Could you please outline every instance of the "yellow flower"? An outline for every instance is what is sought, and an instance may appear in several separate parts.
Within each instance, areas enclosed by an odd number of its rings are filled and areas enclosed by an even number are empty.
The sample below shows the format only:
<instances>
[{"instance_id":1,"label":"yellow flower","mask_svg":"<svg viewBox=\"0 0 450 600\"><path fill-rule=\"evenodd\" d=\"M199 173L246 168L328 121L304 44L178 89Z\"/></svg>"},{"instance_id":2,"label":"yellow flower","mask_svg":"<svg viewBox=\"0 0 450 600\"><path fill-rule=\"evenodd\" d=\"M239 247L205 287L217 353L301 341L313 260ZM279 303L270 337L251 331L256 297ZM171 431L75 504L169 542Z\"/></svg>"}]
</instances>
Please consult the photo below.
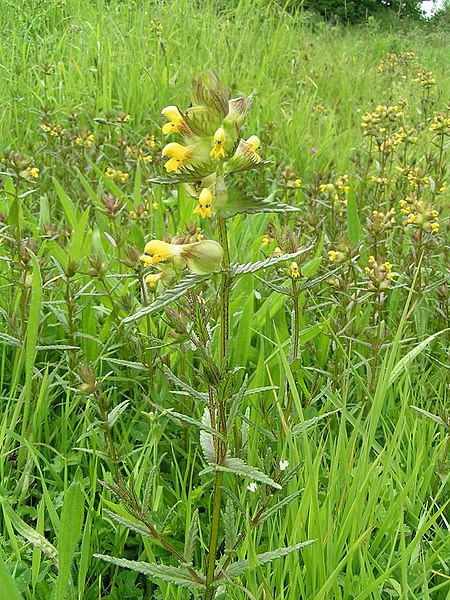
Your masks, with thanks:
<instances>
[{"instance_id":1,"label":"yellow flower","mask_svg":"<svg viewBox=\"0 0 450 600\"><path fill-rule=\"evenodd\" d=\"M179 110L176 106L168 106L161 111L161 114L166 117L170 121L163 125L162 130L163 134L167 135L171 133L177 133L181 132L186 125L182 116Z\"/></svg>"},{"instance_id":2,"label":"yellow flower","mask_svg":"<svg viewBox=\"0 0 450 600\"><path fill-rule=\"evenodd\" d=\"M190 159L192 154L191 149L181 145L181 144L174 142L168 144L163 148L162 152L162 156L170 158L165 164L166 173L170 173L176 171L188 163Z\"/></svg>"},{"instance_id":3,"label":"yellow flower","mask_svg":"<svg viewBox=\"0 0 450 600\"><path fill-rule=\"evenodd\" d=\"M119 183L124 183L127 181L128 177L128 173L123 172L120 170L109 167L108 167L105 172L105 176L113 180L121 182Z\"/></svg>"},{"instance_id":4,"label":"yellow flower","mask_svg":"<svg viewBox=\"0 0 450 600\"><path fill-rule=\"evenodd\" d=\"M203 218L212 218L211 204L212 206L213 196L208 188L203 188L200 193L199 197L199 201L198 205L194 209L194 214L199 214Z\"/></svg>"},{"instance_id":5,"label":"yellow flower","mask_svg":"<svg viewBox=\"0 0 450 600\"><path fill-rule=\"evenodd\" d=\"M292 262L290 266L289 273L290 271L290 277L293 279L298 279L300 276L300 274L297 263L296 262Z\"/></svg>"},{"instance_id":6,"label":"yellow flower","mask_svg":"<svg viewBox=\"0 0 450 600\"><path fill-rule=\"evenodd\" d=\"M188 267L191 272L198 274L209 274L220 269L223 256L223 250L220 244L212 240L203 240L188 244L172 244L157 240L152 240L146 244L143 255L139 258L146 266L170 262L175 271L180 271L185 268Z\"/></svg>"},{"instance_id":7,"label":"yellow flower","mask_svg":"<svg viewBox=\"0 0 450 600\"><path fill-rule=\"evenodd\" d=\"M181 246L167 243L159 240L152 240L147 243L144 249L144 254L139 258L146 266L155 264L172 258L180 253Z\"/></svg>"},{"instance_id":8,"label":"yellow flower","mask_svg":"<svg viewBox=\"0 0 450 600\"><path fill-rule=\"evenodd\" d=\"M328 252L329 260L330 262L334 262L338 257L338 252L333 250L329 251Z\"/></svg>"},{"instance_id":9,"label":"yellow flower","mask_svg":"<svg viewBox=\"0 0 450 600\"><path fill-rule=\"evenodd\" d=\"M156 139L154 135L147 135L144 139L144 141L148 147L152 149L155 148L156 144Z\"/></svg>"},{"instance_id":10,"label":"yellow flower","mask_svg":"<svg viewBox=\"0 0 450 600\"><path fill-rule=\"evenodd\" d=\"M438 233L439 231L439 224L438 222L434 222L429 225L434 233Z\"/></svg>"},{"instance_id":11,"label":"yellow flower","mask_svg":"<svg viewBox=\"0 0 450 600\"><path fill-rule=\"evenodd\" d=\"M252 135L247 141L246 139L246 143L250 146L249 149L253 154L257 162L261 162L261 158L256 151L260 146L260 142L259 138L255 135Z\"/></svg>"},{"instance_id":12,"label":"yellow flower","mask_svg":"<svg viewBox=\"0 0 450 600\"><path fill-rule=\"evenodd\" d=\"M213 147L209 155L217 160L221 158L225 158L225 149L224 147L226 139L226 134L224 129L221 127L217 129L214 135L213 141L214 143Z\"/></svg>"},{"instance_id":13,"label":"yellow flower","mask_svg":"<svg viewBox=\"0 0 450 600\"><path fill-rule=\"evenodd\" d=\"M154 274L150 274L145 277L145 281L151 288L155 287L156 282L160 280L162 275L162 273L158 273Z\"/></svg>"},{"instance_id":14,"label":"yellow flower","mask_svg":"<svg viewBox=\"0 0 450 600\"><path fill-rule=\"evenodd\" d=\"M39 175L39 168L35 167L27 167L26 172L27 176L28 176L32 178L37 179Z\"/></svg>"},{"instance_id":15,"label":"yellow flower","mask_svg":"<svg viewBox=\"0 0 450 600\"><path fill-rule=\"evenodd\" d=\"M303 181L299 178L298 178L293 181L293 187L295 188L299 188L301 186L302 182Z\"/></svg>"}]
</instances>

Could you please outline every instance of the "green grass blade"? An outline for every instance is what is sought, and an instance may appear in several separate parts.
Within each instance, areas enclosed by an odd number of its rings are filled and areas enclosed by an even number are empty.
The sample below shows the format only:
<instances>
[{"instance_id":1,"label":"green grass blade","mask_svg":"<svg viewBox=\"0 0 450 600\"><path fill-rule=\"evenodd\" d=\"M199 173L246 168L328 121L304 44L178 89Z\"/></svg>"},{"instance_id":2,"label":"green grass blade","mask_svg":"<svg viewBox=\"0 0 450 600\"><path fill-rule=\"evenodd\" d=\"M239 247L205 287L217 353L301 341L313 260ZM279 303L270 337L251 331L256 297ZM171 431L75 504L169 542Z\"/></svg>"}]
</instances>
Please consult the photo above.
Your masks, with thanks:
<instances>
[{"instance_id":1,"label":"green grass blade","mask_svg":"<svg viewBox=\"0 0 450 600\"><path fill-rule=\"evenodd\" d=\"M56 600L64 600L70 577L71 567L76 547L78 543L81 533L84 515L84 497L82 488L80 482L73 482L67 490L62 510L58 549L59 551L59 563L58 576L56 586Z\"/></svg>"}]
</instances>

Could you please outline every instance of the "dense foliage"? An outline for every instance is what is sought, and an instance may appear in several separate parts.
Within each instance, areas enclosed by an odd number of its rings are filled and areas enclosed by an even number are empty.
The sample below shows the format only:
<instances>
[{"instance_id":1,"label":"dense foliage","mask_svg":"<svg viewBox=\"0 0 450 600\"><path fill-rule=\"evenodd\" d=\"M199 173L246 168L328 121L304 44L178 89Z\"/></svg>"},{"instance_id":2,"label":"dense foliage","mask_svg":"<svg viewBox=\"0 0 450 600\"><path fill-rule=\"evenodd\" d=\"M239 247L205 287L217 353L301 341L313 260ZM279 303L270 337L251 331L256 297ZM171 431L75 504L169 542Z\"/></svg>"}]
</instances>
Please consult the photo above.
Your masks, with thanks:
<instances>
[{"instance_id":1,"label":"dense foliage","mask_svg":"<svg viewBox=\"0 0 450 600\"><path fill-rule=\"evenodd\" d=\"M343 0L288 0L287 4L283 5L289 10L297 11L300 10L308 10L319 14L323 17L328 20L354 24L367 21L370 17L374 17L383 19L388 17L400 19L404 18L415 19L419 19L423 17L420 0L358 0L350 2Z\"/></svg>"},{"instance_id":2,"label":"dense foliage","mask_svg":"<svg viewBox=\"0 0 450 600\"><path fill-rule=\"evenodd\" d=\"M210 440L217 433L204 416L212 395L224 399L233 427L220 429L233 461L223 476L223 494L217 544L222 567L236 584L220 590L219 598L325 599L448 598L450 449L449 393L449 116L448 41L444 29L420 29L382 35L373 24L354 30L306 21L262 3L240 1L234 11L214 4L176 0L171 3L29 0L1 3L0 88L1 165L0 186L0 423L0 587L13 600L197 598L202 592L181 587L206 571L214 515L213 492L217 480ZM171 125L180 126L174 103L184 112L191 102L192 78L207 69L216 70L232 98L254 93L243 132L255 169L232 174L233 206L240 208L228 224L230 259L229 348L223 348L223 272L217 273L217 245L212 269L192 274L192 245L218 239L217 205L201 204L203 187L185 188L166 164L180 155L167 150ZM178 250L184 267L162 282L161 252ZM205 162L221 156L222 133L210 129ZM264 201L271 212L254 214Z\"/></svg>"}]
</instances>

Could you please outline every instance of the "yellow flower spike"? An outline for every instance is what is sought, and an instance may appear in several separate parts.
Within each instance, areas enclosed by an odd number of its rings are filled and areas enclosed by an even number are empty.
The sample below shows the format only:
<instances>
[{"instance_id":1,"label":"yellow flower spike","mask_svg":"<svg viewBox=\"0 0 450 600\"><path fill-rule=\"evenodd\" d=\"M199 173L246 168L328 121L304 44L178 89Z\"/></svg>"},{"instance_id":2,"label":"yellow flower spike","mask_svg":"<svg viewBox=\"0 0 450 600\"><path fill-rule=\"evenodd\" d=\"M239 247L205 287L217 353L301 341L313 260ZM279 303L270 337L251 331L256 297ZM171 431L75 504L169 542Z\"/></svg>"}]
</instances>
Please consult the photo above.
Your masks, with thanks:
<instances>
[{"instance_id":1,"label":"yellow flower spike","mask_svg":"<svg viewBox=\"0 0 450 600\"><path fill-rule=\"evenodd\" d=\"M298 266L296 262L292 262L290 266L289 272L292 279L298 279L300 276L300 272L298 268Z\"/></svg>"},{"instance_id":2,"label":"yellow flower spike","mask_svg":"<svg viewBox=\"0 0 450 600\"><path fill-rule=\"evenodd\" d=\"M210 153L210 156L217 160L221 158L225 158L225 150L226 134L224 128L220 126L216 131L214 135L213 142L213 147Z\"/></svg>"},{"instance_id":3,"label":"yellow flower spike","mask_svg":"<svg viewBox=\"0 0 450 600\"><path fill-rule=\"evenodd\" d=\"M211 205L212 205L213 197L211 191L207 188L203 188L200 193L199 197L199 201L198 205L194 209L194 214L199 214L203 218L211 218L212 214Z\"/></svg>"},{"instance_id":4,"label":"yellow flower spike","mask_svg":"<svg viewBox=\"0 0 450 600\"><path fill-rule=\"evenodd\" d=\"M145 281L150 287L154 288L156 283L161 279L162 273L157 273L155 274L150 274L145 277Z\"/></svg>"},{"instance_id":5,"label":"yellow flower spike","mask_svg":"<svg viewBox=\"0 0 450 600\"><path fill-rule=\"evenodd\" d=\"M376 260L374 256L372 254L370 257L369 255L368 263L372 265L373 264L377 261Z\"/></svg>"},{"instance_id":6,"label":"yellow flower spike","mask_svg":"<svg viewBox=\"0 0 450 600\"><path fill-rule=\"evenodd\" d=\"M188 163L191 157L191 149L181 145L181 144L174 142L168 144L163 148L162 153L162 157L168 157L169 159L164 165L167 173L170 173L176 171Z\"/></svg>"},{"instance_id":7,"label":"yellow flower spike","mask_svg":"<svg viewBox=\"0 0 450 600\"><path fill-rule=\"evenodd\" d=\"M176 106L168 106L161 111L161 114L170 120L162 126L162 131L165 136L171 133L177 133L182 132L186 125L182 116L179 110Z\"/></svg>"}]
</instances>

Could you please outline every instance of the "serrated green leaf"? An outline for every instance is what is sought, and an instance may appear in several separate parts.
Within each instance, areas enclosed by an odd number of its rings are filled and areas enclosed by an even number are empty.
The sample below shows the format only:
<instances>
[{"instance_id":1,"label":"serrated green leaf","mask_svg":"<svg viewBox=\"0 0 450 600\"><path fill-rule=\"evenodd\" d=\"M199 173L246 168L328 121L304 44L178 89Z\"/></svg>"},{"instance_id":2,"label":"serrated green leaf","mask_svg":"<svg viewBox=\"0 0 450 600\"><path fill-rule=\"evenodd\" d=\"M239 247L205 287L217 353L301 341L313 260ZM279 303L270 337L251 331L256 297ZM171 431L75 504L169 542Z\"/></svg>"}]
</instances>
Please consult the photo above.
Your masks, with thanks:
<instances>
[{"instance_id":1,"label":"serrated green leaf","mask_svg":"<svg viewBox=\"0 0 450 600\"><path fill-rule=\"evenodd\" d=\"M201 475L214 471L219 471L228 472L260 482L280 490L282 486L276 482L267 475L260 471L255 467L246 464L242 459L236 458L226 458L223 465L213 464L199 473Z\"/></svg>"},{"instance_id":2,"label":"serrated green leaf","mask_svg":"<svg viewBox=\"0 0 450 600\"><path fill-rule=\"evenodd\" d=\"M282 262L290 261L294 259L308 251L310 247L302 248L295 252L274 257L269 257L265 260L241 265L237 264L232 264L230 270L232 277L249 273L254 273L262 269L267 268Z\"/></svg>"},{"instance_id":3,"label":"serrated green leaf","mask_svg":"<svg viewBox=\"0 0 450 600\"><path fill-rule=\"evenodd\" d=\"M184 553L183 552L187 564L191 565L193 561L195 547L198 537L198 509L196 509L193 514L191 520L185 542Z\"/></svg>"},{"instance_id":4,"label":"serrated green leaf","mask_svg":"<svg viewBox=\"0 0 450 600\"><path fill-rule=\"evenodd\" d=\"M193 388L181 380L172 372L170 368L163 364L162 369L164 373L168 378L171 382L175 384L192 397L197 399L202 402L208 402L208 395L197 390Z\"/></svg>"},{"instance_id":5,"label":"serrated green leaf","mask_svg":"<svg viewBox=\"0 0 450 600\"><path fill-rule=\"evenodd\" d=\"M292 494L284 498L274 505L263 512L258 519L258 525L270 518L278 512L284 507L286 506L293 500L303 493L304 488L298 490Z\"/></svg>"},{"instance_id":6,"label":"serrated green leaf","mask_svg":"<svg viewBox=\"0 0 450 600\"><path fill-rule=\"evenodd\" d=\"M309 429L325 418L340 411L337 408L336 410L328 412L322 415L314 417L295 426L292 430L292 435L297 435Z\"/></svg>"},{"instance_id":7,"label":"serrated green leaf","mask_svg":"<svg viewBox=\"0 0 450 600\"><path fill-rule=\"evenodd\" d=\"M139 319L146 315L159 310L184 295L187 291L210 278L214 274L210 275L196 275L190 274L183 279L179 284L172 288L168 289L149 305L143 307L135 313L123 319L122 324L126 324Z\"/></svg>"},{"instance_id":8,"label":"serrated green leaf","mask_svg":"<svg viewBox=\"0 0 450 600\"><path fill-rule=\"evenodd\" d=\"M227 420L227 429L230 431L234 425L235 420L240 411L243 399L248 386L249 380L248 375L246 374L243 381L238 393L233 396Z\"/></svg>"},{"instance_id":9,"label":"serrated green leaf","mask_svg":"<svg viewBox=\"0 0 450 600\"><path fill-rule=\"evenodd\" d=\"M108 427L112 427L120 416L127 408L129 406L130 402L129 400L125 400L111 410L108 415Z\"/></svg>"},{"instance_id":10,"label":"serrated green leaf","mask_svg":"<svg viewBox=\"0 0 450 600\"><path fill-rule=\"evenodd\" d=\"M203 585L201 576L198 574L199 581L195 581L191 578L188 570L182 567L177 567L153 564L139 561L134 561L116 558L99 554L94 554L94 557L116 565L120 567L124 567L144 574L152 578L159 579L172 584L190 589L201 589Z\"/></svg>"},{"instance_id":11,"label":"serrated green leaf","mask_svg":"<svg viewBox=\"0 0 450 600\"><path fill-rule=\"evenodd\" d=\"M208 463L212 463L216 461L216 452L215 448L212 434L207 432L202 429L199 436L200 440L200 445L205 459ZM211 428L211 423L209 411L207 408L205 408L202 417L202 422L203 426Z\"/></svg>"},{"instance_id":12,"label":"serrated green leaf","mask_svg":"<svg viewBox=\"0 0 450 600\"><path fill-rule=\"evenodd\" d=\"M311 540L309 541L283 548L279 548L275 550L257 555L258 565L262 566L275 560L286 556L312 544L317 540ZM240 560L242 561L237 561L229 565L225 571L225 576L232 578L240 576L250 570L249 560Z\"/></svg>"},{"instance_id":13,"label":"serrated green leaf","mask_svg":"<svg viewBox=\"0 0 450 600\"><path fill-rule=\"evenodd\" d=\"M227 499L223 520L224 524L225 542L225 554L230 553L233 549L237 536L236 518L234 509L232 501L229 499Z\"/></svg>"},{"instance_id":14,"label":"serrated green leaf","mask_svg":"<svg viewBox=\"0 0 450 600\"><path fill-rule=\"evenodd\" d=\"M144 525L121 516L107 509L103 509L103 513L117 523L138 534L149 538L154 539L154 536L152 534ZM116 489L105 482L101 482L103 486L117 496Z\"/></svg>"},{"instance_id":15,"label":"serrated green leaf","mask_svg":"<svg viewBox=\"0 0 450 600\"><path fill-rule=\"evenodd\" d=\"M171 408L162 408L157 405L152 403L152 406L159 412L161 416L165 416L175 421L181 421L194 426L216 437L222 438L221 434L216 430L202 420L201 422L190 416L175 411Z\"/></svg>"},{"instance_id":16,"label":"serrated green leaf","mask_svg":"<svg viewBox=\"0 0 450 600\"><path fill-rule=\"evenodd\" d=\"M229 218L242 213L252 214L278 212L286 213L291 212L299 212L299 208L285 204L274 199L275 193L266 198L255 198L244 194L238 190L233 188L228 188L228 200L221 210L217 212L217 215L224 218Z\"/></svg>"}]
</instances>

